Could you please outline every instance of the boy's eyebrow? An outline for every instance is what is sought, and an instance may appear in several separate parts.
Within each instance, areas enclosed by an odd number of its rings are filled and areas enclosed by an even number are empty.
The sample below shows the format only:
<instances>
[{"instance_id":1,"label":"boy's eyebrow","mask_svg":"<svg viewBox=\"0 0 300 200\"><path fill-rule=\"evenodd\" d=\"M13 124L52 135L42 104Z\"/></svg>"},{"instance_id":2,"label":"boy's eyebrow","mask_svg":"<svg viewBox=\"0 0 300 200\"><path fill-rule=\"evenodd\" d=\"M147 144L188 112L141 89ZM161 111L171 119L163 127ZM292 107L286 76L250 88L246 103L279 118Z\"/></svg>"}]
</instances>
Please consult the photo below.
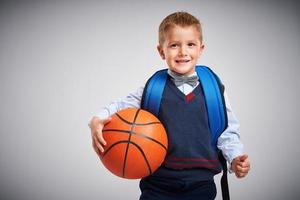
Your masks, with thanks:
<instances>
[{"instance_id":1,"label":"boy's eyebrow","mask_svg":"<svg viewBox=\"0 0 300 200\"><path fill-rule=\"evenodd\" d=\"M191 40L186 41L189 42L195 42L193 43L197 42L197 39L193 39Z\"/></svg>"},{"instance_id":2,"label":"boy's eyebrow","mask_svg":"<svg viewBox=\"0 0 300 200\"><path fill-rule=\"evenodd\" d=\"M170 40L169 39L168 44L175 43L181 43L181 41L174 40ZM188 40L185 42L190 43L197 43L197 40L195 39L193 40Z\"/></svg>"},{"instance_id":3,"label":"boy's eyebrow","mask_svg":"<svg viewBox=\"0 0 300 200\"><path fill-rule=\"evenodd\" d=\"M170 42L169 40L167 44L176 43L180 43L180 41L174 40L170 40Z\"/></svg>"},{"instance_id":4,"label":"boy's eyebrow","mask_svg":"<svg viewBox=\"0 0 300 200\"><path fill-rule=\"evenodd\" d=\"M169 41L169 43L179 43L179 41L173 40L174 41Z\"/></svg>"}]
</instances>

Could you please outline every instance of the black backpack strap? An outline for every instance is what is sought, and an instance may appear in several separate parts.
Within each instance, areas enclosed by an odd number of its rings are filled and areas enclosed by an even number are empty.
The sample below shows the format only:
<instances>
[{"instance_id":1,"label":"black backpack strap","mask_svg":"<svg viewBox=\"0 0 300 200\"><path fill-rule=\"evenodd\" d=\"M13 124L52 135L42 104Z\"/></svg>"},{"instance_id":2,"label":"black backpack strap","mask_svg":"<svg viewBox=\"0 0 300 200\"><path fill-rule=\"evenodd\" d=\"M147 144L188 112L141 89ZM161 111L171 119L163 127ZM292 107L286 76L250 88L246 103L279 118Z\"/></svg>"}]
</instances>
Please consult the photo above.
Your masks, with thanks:
<instances>
[{"instance_id":1,"label":"black backpack strap","mask_svg":"<svg viewBox=\"0 0 300 200\"><path fill-rule=\"evenodd\" d=\"M227 162L222 153L223 152L219 152L219 159L221 163L223 170L223 174L221 178L221 183L222 195L222 199L225 200L230 200L229 190L228 183L228 176L227 178L228 171L227 166Z\"/></svg>"}]
</instances>

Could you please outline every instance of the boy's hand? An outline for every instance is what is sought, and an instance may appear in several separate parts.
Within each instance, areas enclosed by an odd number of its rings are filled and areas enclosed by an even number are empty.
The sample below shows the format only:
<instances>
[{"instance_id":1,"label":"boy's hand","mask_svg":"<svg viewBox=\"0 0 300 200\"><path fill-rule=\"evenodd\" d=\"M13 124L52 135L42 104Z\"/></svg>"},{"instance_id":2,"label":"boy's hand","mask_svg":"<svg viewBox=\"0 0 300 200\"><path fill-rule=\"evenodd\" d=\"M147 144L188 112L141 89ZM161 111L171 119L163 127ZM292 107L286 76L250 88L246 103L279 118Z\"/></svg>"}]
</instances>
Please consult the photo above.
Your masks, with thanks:
<instances>
[{"instance_id":1,"label":"boy's hand","mask_svg":"<svg viewBox=\"0 0 300 200\"><path fill-rule=\"evenodd\" d=\"M97 117L93 117L89 125L91 129L92 142L93 146L94 149L98 156L100 157L101 152L105 152L104 151L103 145L104 147L106 144L106 142L103 137L102 130L105 124L106 124L110 122L111 118L108 118L103 120Z\"/></svg>"},{"instance_id":2,"label":"boy's hand","mask_svg":"<svg viewBox=\"0 0 300 200\"><path fill-rule=\"evenodd\" d=\"M241 178L245 177L248 173L250 169L250 162L248 156L249 155L244 154L244 155L236 157L232 162L231 165L231 169L235 174L237 178Z\"/></svg>"}]
</instances>

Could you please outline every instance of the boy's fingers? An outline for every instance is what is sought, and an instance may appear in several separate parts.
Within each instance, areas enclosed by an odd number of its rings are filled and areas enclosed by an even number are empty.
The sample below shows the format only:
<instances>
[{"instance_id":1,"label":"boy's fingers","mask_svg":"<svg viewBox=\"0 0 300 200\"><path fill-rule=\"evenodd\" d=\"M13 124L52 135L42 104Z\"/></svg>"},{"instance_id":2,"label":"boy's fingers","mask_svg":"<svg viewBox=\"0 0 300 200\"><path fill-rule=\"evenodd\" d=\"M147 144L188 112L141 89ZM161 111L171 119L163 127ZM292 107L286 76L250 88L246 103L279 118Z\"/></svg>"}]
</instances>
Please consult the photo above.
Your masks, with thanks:
<instances>
[{"instance_id":1,"label":"boy's fingers","mask_svg":"<svg viewBox=\"0 0 300 200\"><path fill-rule=\"evenodd\" d=\"M250 167L250 163L248 157L245 161L241 162L238 163L238 166L245 167L243 168Z\"/></svg>"},{"instance_id":2,"label":"boy's fingers","mask_svg":"<svg viewBox=\"0 0 300 200\"><path fill-rule=\"evenodd\" d=\"M101 125L98 127L94 133L94 137L95 135L97 140L101 145L105 146L106 144L106 142L104 138L103 137L102 130L103 126L104 125L110 122L111 120L111 118L106 118L108 119L104 119L102 122L103 125L101 127Z\"/></svg>"},{"instance_id":3,"label":"boy's fingers","mask_svg":"<svg viewBox=\"0 0 300 200\"><path fill-rule=\"evenodd\" d=\"M245 177L248 173L248 170L247 172L243 172L237 171L235 174L237 178L241 178Z\"/></svg>"},{"instance_id":4,"label":"boy's fingers","mask_svg":"<svg viewBox=\"0 0 300 200\"><path fill-rule=\"evenodd\" d=\"M97 139L102 145L106 145L106 142L104 138L103 137L102 131L97 131L95 134L97 138Z\"/></svg>"},{"instance_id":5,"label":"boy's fingers","mask_svg":"<svg viewBox=\"0 0 300 200\"><path fill-rule=\"evenodd\" d=\"M248 155L246 154L245 154L241 156L240 155L239 159L242 163L243 162L247 159L248 159Z\"/></svg>"},{"instance_id":6,"label":"boy's fingers","mask_svg":"<svg viewBox=\"0 0 300 200\"><path fill-rule=\"evenodd\" d=\"M101 151L102 152L104 152L104 149L102 145L100 144L98 139L97 136L94 136L93 139L94 139L94 143L97 149Z\"/></svg>"},{"instance_id":7,"label":"boy's fingers","mask_svg":"<svg viewBox=\"0 0 300 200\"><path fill-rule=\"evenodd\" d=\"M235 163L238 165L240 165L247 160L248 160L248 155L244 154L244 155L239 156L234 159Z\"/></svg>"},{"instance_id":8,"label":"boy's fingers","mask_svg":"<svg viewBox=\"0 0 300 200\"><path fill-rule=\"evenodd\" d=\"M251 162L247 161L243 163L242 162L242 167L246 168L250 168L250 163Z\"/></svg>"},{"instance_id":9,"label":"boy's fingers","mask_svg":"<svg viewBox=\"0 0 300 200\"><path fill-rule=\"evenodd\" d=\"M240 173L248 173L250 169L250 167L245 167L237 166L237 172Z\"/></svg>"},{"instance_id":10,"label":"boy's fingers","mask_svg":"<svg viewBox=\"0 0 300 200\"><path fill-rule=\"evenodd\" d=\"M100 157L100 151L96 144L95 143L94 139L92 142L93 144L93 148L95 152L96 152L99 157Z\"/></svg>"}]
</instances>

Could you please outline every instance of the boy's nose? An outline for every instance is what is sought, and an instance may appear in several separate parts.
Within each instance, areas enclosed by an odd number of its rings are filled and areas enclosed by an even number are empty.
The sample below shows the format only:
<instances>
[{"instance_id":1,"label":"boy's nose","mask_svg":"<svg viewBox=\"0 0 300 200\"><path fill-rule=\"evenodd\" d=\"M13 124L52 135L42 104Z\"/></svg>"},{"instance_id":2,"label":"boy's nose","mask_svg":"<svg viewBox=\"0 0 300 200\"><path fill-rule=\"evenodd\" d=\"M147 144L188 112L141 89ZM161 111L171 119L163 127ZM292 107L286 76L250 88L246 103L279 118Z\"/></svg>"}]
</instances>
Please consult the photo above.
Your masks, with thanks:
<instances>
[{"instance_id":1,"label":"boy's nose","mask_svg":"<svg viewBox=\"0 0 300 200\"><path fill-rule=\"evenodd\" d=\"M181 56L185 56L187 53L187 51L185 47L181 47L179 51L179 53Z\"/></svg>"}]
</instances>

